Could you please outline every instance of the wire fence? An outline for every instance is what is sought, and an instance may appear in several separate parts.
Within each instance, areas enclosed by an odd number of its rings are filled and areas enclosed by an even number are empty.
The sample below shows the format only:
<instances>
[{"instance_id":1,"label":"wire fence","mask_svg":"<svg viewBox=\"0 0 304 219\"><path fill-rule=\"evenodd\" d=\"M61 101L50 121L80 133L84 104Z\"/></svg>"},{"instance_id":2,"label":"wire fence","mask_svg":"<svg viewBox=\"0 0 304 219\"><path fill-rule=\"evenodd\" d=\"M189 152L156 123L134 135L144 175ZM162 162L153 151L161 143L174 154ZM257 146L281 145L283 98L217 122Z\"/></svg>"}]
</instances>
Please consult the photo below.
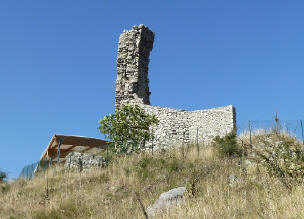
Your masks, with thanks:
<instances>
[{"instance_id":1,"label":"wire fence","mask_svg":"<svg viewBox=\"0 0 304 219\"><path fill-rule=\"evenodd\" d=\"M303 120L299 119L300 120L283 120L275 119L273 120L251 120L247 122L237 126L238 135L245 134L253 134L261 130L271 131L275 131L279 133L287 133L292 136L296 138L300 141L304 142L304 133Z\"/></svg>"},{"instance_id":2,"label":"wire fence","mask_svg":"<svg viewBox=\"0 0 304 219\"><path fill-rule=\"evenodd\" d=\"M300 120L279 120L278 118L273 120L250 120L246 122L237 125L237 134L240 135L244 134L247 135L253 135L257 132L261 130L265 131L272 131L288 133L289 135L293 136L304 143L304 133L303 120L299 119ZM48 160L41 160L26 166L23 168L18 178L32 179L36 174L45 170L52 165L52 159ZM197 148L198 154L199 154L201 143L199 139L203 133L199 133L199 128L196 131L196 139L192 139L194 144ZM185 145L189 145L184 141L185 137L184 135L181 141L182 149ZM151 152L154 153L154 138L152 138ZM108 161L108 149L106 155Z\"/></svg>"},{"instance_id":3,"label":"wire fence","mask_svg":"<svg viewBox=\"0 0 304 219\"><path fill-rule=\"evenodd\" d=\"M51 164L51 160L40 160L40 161L33 163L24 167L21 172L18 178L31 179L37 174L42 171L45 171Z\"/></svg>"}]
</instances>

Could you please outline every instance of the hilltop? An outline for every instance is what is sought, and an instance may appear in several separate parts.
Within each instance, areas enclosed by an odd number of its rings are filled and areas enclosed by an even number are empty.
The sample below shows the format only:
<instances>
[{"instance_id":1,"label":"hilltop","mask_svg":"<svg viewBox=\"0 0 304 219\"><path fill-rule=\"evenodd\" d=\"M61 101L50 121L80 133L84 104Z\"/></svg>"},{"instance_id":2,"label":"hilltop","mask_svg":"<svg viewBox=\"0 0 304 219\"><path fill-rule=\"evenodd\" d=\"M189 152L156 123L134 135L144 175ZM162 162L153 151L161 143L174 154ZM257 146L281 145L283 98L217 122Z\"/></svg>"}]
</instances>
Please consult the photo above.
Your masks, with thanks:
<instances>
[{"instance_id":1,"label":"hilltop","mask_svg":"<svg viewBox=\"0 0 304 219\"><path fill-rule=\"evenodd\" d=\"M201 145L198 152L196 145L191 145L158 152L154 154L144 152L139 154L127 155L113 155L111 161L107 167L80 172L65 172L61 166L54 167L43 172L32 180L19 180L0 184L0 218L144 218L140 204L133 194L138 193L142 204L146 207L152 204L158 198L160 194L176 187L185 186L187 190L184 203L178 207L173 209L166 214L158 215L162 218L294 218L303 216L304 208L304 186L302 182L289 185L293 187L288 187L282 178L270 173L261 162L254 162L251 155L248 136L244 135L238 139L237 145L238 149L231 147L227 148L232 152L230 157L227 151L219 150L215 143L208 146ZM265 139L270 143L274 133L258 133L252 137L252 144L261 146ZM285 134L279 134L281 141L295 144L300 144L296 139ZM228 143L230 139L221 139ZM45 192L48 182L48 193Z\"/></svg>"}]
</instances>

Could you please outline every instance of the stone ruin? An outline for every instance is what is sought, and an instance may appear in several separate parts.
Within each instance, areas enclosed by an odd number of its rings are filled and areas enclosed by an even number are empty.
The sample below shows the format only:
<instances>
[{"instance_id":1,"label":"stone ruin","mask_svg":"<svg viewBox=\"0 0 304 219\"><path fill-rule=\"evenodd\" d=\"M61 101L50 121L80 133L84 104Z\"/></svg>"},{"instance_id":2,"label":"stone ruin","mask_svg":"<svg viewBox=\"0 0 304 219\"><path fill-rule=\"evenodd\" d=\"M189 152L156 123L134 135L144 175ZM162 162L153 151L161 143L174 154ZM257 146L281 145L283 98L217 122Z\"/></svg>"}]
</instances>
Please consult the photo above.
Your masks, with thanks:
<instances>
[{"instance_id":1,"label":"stone ruin","mask_svg":"<svg viewBox=\"0 0 304 219\"><path fill-rule=\"evenodd\" d=\"M166 108L150 105L150 97L148 73L149 57L153 47L154 38L155 34L145 25L142 24L138 26L134 26L131 30L124 31L119 38L117 64L117 76L116 85L115 106L116 108L124 104L137 104L150 114L156 115L159 120L157 127L153 127L154 138L153 143L156 148L166 148L178 144L196 143L196 141L207 144L211 142L215 136L224 136L236 128L236 117L235 108L231 105L217 108L202 110L190 111ZM146 146L149 147L153 142L149 142Z\"/></svg>"},{"instance_id":2,"label":"stone ruin","mask_svg":"<svg viewBox=\"0 0 304 219\"><path fill-rule=\"evenodd\" d=\"M150 105L150 96L148 74L148 68L150 52L153 48L154 36L153 32L143 25L135 26L131 30L127 31L120 35L118 48L117 67L116 93L115 100L115 105L117 108L121 104L141 104Z\"/></svg>"},{"instance_id":3,"label":"stone ruin","mask_svg":"<svg viewBox=\"0 0 304 219\"><path fill-rule=\"evenodd\" d=\"M101 156L88 153L72 152L71 152L66 156L66 160L64 165L64 169L68 171L73 170L80 171L87 170L93 168L100 168L106 166L106 159Z\"/></svg>"}]
</instances>

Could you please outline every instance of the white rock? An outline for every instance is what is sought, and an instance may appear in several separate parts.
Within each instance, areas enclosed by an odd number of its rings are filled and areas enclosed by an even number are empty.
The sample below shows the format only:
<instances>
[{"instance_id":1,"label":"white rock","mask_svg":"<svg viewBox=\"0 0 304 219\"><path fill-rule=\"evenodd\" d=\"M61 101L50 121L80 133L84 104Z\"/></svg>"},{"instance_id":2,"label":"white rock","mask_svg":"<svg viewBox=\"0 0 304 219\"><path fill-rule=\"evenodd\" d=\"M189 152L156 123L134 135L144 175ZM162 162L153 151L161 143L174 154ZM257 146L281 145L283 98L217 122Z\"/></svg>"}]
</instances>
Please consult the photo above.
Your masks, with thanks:
<instances>
[{"instance_id":1,"label":"white rock","mask_svg":"<svg viewBox=\"0 0 304 219\"><path fill-rule=\"evenodd\" d=\"M188 192L187 191L185 187L180 187L169 190L168 192L166 192L161 194L158 200L155 201L154 204L150 205L146 210L147 213L149 217L155 217L157 213L158 213L164 210L168 210L168 209L178 205L179 204L183 201L184 197L184 193Z\"/></svg>"},{"instance_id":2,"label":"white rock","mask_svg":"<svg viewBox=\"0 0 304 219\"><path fill-rule=\"evenodd\" d=\"M236 181L237 180L235 174L230 174L229 177L229 186L232 186Z\"/></svg>"}]
</instances>

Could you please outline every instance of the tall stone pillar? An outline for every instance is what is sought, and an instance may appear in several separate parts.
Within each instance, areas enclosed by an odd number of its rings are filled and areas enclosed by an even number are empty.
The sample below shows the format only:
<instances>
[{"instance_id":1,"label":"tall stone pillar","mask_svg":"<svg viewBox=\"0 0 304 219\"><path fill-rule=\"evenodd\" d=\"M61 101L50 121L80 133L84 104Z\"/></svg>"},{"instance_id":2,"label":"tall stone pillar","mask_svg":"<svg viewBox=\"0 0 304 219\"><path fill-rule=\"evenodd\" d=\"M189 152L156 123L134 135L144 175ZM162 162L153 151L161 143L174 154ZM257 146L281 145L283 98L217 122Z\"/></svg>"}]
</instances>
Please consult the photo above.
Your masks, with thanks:
<instances>
[{"instance_id":1,"label":"tall stone pillar","mask_svg":"<svg viewBox=\"0 0 304 219\"><path fill-rule=\"evenodd\" d=\"M116 108L123 104L143 104L150 105L150 96L148 74L148 69L150 52L153 47L154 38L154 34L149 28L142 24L138 26L135 26L130 30L125 31L120 35L118 48L117 67L116 93L115 96L115 106Z\"/></svg>"}]
</instances>

